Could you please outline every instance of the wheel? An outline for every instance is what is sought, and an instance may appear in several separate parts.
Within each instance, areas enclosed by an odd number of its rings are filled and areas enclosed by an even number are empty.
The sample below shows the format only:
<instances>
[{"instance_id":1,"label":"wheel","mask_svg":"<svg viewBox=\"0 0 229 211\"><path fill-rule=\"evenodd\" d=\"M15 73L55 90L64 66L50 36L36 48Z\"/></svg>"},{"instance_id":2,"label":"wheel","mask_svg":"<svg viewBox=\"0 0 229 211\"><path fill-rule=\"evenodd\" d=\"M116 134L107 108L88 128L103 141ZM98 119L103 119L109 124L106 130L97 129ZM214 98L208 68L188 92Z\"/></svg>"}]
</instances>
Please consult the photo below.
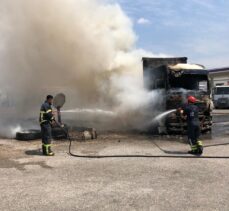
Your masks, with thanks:
<instances>
[{"instance_id":1,"label":"wheel","mask_svg":"<svg viewBox=\"0 0 229 211\"><path fill-rule=\"evenodd\" d=\"M39 130L22 130L24 131L17 132L16 135L16 139L21 141L25 141L36 140L41 138L41 131Z\"/></svg>"}]
</instances>

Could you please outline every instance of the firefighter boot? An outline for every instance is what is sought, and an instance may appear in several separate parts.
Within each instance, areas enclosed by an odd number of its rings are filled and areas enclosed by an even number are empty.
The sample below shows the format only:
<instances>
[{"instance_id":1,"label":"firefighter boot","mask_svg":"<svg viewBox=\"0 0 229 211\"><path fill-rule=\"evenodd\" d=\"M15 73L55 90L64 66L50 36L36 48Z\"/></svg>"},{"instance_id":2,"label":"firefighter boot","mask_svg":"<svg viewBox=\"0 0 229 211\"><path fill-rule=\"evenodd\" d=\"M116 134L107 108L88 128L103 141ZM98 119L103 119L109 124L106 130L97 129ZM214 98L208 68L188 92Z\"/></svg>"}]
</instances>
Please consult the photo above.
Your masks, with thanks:
<instances>
[{"instance_id":1,"label":"firefighter boot","mask_svg":"<svg viewBox=\"0 0 229 211\"><path fill-rule=\"evenodd\" d=\"M49 156L54 156L55 154L51 149L51 145L49 145L48 150Z\"/></svg>"},{"instance_id":2,"label":"firefighter boot","mask_svg":"<svg viewBox=\"0 0 229 211\"><path fill-rule=\"evenodd\" d=\"M203 146L202 141L198 141L197 144L197 151L199 155L202 155L203 151Z\"/></svg>"},{"instance_id":3,"label":"firefighter boot","mask_svg":"<svg viewBox=\"0 0 229 211\"><path fill-rule=\"evenodd\" d=\"M42 151L43 155L46 155L46 148L44 144L42 146Z\"/></svg>"},{"instance_id":4,"label":"firefighter boot","mask_svg":"<svg viewBox=\"0 0 229 211\"><path fill-rule=\"evenodd\" d=\"M54 154L51 149L51 145L47 145L43 144L42 147L43 155L48 156L54 156Z\"/></svg>"},{"instance_id":5,"label":"firefighter boot","mask_svg":"<svg viewBox=\"0 0 229 211\"><path fill-rule=\"evenodd\" d=\"M192 145L191 148L191 150L187 152L190 154L194 155L198 155L198 150L197 145Z\"/></svg>"}]
</instances>

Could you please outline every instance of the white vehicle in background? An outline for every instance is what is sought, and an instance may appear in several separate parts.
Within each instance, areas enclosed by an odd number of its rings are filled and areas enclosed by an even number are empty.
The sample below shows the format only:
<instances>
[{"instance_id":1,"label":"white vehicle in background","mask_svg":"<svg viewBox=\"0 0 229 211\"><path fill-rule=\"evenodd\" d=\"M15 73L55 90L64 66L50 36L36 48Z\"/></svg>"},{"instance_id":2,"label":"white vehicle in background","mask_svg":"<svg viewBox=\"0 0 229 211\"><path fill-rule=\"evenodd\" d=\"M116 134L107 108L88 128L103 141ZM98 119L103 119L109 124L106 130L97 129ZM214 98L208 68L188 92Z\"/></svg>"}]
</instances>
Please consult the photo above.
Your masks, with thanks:
<instances>
[{"instance_id":1,"label":"white vehicle in background","mask_svg":"<svg viewBox=\"0 0 229 211\"><path fill-rule=\"evenodd\" d=\"M221 108L229 108L229 86L216 86L214 90L214 96L213 101L214 99L214 105L216 109Z\"/></svg>"}]
</instances>

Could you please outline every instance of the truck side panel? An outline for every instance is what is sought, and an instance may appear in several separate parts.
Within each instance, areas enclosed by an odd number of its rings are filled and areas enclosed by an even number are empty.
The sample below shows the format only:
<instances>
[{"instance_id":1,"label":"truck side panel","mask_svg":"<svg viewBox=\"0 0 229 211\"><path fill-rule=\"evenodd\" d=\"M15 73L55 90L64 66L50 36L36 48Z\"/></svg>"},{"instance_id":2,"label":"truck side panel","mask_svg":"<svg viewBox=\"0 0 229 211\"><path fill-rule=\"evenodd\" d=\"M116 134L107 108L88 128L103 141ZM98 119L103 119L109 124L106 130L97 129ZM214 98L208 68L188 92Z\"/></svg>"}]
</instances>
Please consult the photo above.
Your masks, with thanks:
<instances>
[{"instance_id":1,"label":"truck side panel","mask_svg":"<svg viewBox=\"0 0 229 211\"><path fill-rule=\"evenodd\" d=\"M143 58L144 81L145 86L148 90L159 89L167 88L166 79L167 81L167 66L170 65L175 65L179 63L187 63L187 57L181 57L179 58Z\"/></svg>"}]
</instances>

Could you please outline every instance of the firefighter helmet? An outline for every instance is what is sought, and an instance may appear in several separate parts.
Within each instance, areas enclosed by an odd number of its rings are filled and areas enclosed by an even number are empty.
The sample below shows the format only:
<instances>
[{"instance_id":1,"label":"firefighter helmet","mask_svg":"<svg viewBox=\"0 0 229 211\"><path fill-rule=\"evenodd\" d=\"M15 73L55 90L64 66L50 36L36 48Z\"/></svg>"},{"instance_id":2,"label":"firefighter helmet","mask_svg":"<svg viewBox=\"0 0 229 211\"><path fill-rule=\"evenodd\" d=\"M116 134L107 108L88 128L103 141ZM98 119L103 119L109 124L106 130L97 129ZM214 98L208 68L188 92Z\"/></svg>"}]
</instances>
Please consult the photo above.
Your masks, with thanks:
<instances>
[{"instance_id":1,"label":"firefighter helmet","mask_svg":"<svg viewBox=\"0 0 229 211\"><path fill-rule=\"evenodd\" d=\"M193 96L189 96L188 98L188 102L191 103L196 103L197 99Z\"/></svg>"}]
</instances>

